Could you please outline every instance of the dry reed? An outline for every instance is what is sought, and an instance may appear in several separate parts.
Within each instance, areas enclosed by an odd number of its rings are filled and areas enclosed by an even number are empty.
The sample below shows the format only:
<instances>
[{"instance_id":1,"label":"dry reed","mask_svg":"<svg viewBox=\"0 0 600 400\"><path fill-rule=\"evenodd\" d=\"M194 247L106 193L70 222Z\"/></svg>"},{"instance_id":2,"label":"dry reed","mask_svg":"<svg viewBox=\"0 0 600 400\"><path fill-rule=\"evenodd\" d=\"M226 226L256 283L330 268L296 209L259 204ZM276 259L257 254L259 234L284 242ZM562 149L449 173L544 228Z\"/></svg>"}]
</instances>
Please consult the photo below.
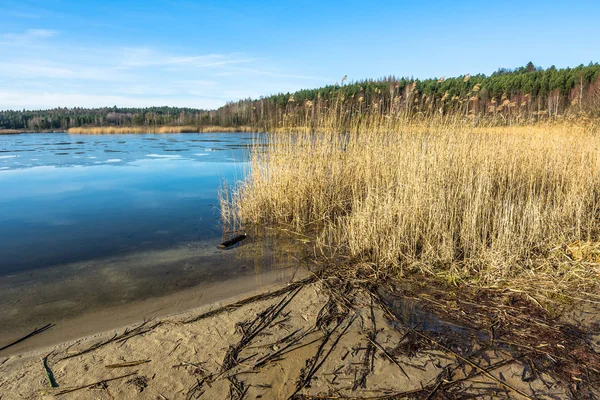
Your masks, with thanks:
<instances>
[{"instance_id":1,"label":"dry reed","mask_svg":"<svg viewBox=\"0 0 600 400\"><path fill-rule=\"evenodd\" d=\"M200 132L204 133L233 132L255 132L252 128L246 126L232 127L208 126L118 126L106 126L104 127L78 127L69 129L67 133L74 134L140 134L157 133L161 134L170 133L196 133Z\"/></svg>"},{"instance_id":2,"label":"dry reed","mask_svg":"<svg viewBox=\"0 0 600 400\"><path fill-rule=\"evenodd\" d=\"M401 123L382 116L358 123L350 134L335 133L335 129L321 129L330 133L270 134L270 146L253 151L250 170L247 178L222 196L222 214L225 224L264 224L292 226L297 232L310 235L323 255L351 260L354 264L367 263L382 271L398 274L419 273L436 276L453 283L464 282L481 286L518 288L551 296L566 288L589 289L600 281L600 260L574 260L566 250L575 243L597 243L599 239L600 201L600 144L597 131L586 126L554 125L531 127L477 128L461 124Z\"/></svg>"}]
</instances>

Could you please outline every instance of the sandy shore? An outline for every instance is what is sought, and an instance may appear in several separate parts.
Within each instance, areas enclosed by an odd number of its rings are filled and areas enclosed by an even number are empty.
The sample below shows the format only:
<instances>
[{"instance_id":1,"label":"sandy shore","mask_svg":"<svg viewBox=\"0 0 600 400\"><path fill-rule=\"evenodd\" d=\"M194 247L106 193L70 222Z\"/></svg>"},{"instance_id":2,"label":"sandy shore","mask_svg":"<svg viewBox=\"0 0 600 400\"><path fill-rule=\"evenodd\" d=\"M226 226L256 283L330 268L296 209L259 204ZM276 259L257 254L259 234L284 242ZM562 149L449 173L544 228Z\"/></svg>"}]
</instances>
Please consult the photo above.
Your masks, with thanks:
<instances>
[{"instance_id":1,"label":"sandy shore","mask_svg":"<svg viewBox=\"0 0 600 400\"><path fill-rule=\"evenodd\" d=\"M99 332L125 327L133 322L139 323L146 319L162 317L180 313L194 308L217 304L225 300L235 299L241 296L248 296L248 293L259 293L289 281L294 276L302 276L304 273L293 270L266 271L256 276L252 275L232 278L222 282L212 282L192 288L182 290L158 297L132 301L121 305L102 308L90 312L82 313L71 318L50 320L56 325L42 335L38 335L0 352L0 356L9 356L39 349L95 334ZM17 339L30 332L36 325L29 324L27 328L23 327L20 335L0 335L3 344Z\"/></svg>"},{"instance_id":2,"label":"sandy shore","mask_svg":"<svg viewBox=\"0 0 600 400\"><path fill-rule=\"evenodd\" d=\"M301 277L303 273L292 253L284 254L288 247L282 246L272 251L267 243L250 241L234 251L218 251L213 242L203 241L159 250L141 251L103 258L70 263L3 276L0 280L0 347L29 333L33 328L52 323L56 326L44 333L1 352L0 356L18 353L61 343L110 329L114 329L152 317L162 317L218 302L250 292L268 290L272 285L283 284Z\"/></svg>"},{"instance_id":3,"label":"sandy shore","mask_svg":"<svg viewBox=\"0 0 600 400\"><path fill-rule=\"evenodd\" d=\"M419 302L408 302L386 290L380 295L340 281L318 281L273 287L269 293L240 301L239 297L184 313L90 336L51 347L0 359L0 399L62 398L69 399L189 399L262 398L267 399L306 398L435 398L439 394L474 396L485 398L571 398L575 381L568 381L552 372L553 367L544 368L544 354L550 354L555 344L549 343L543 350L519 351L498 341L491 345L486 332L425 312ZM597 389L586 387L590 394L598 395ZM50 379L57 387L51 389Z\"/></svg>"}]
</instances>

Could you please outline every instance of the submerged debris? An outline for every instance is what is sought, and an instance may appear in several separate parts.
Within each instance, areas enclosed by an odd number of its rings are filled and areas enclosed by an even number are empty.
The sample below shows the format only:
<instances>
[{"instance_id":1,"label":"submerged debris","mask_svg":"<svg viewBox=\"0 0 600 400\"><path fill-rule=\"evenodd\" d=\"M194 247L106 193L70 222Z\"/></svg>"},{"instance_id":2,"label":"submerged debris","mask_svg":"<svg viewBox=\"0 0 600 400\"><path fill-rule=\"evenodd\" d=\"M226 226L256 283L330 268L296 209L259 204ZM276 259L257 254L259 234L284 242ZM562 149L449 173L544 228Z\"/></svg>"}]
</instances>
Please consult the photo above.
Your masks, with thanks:
<instances>
[{"instance_id":1,"label":"submerged debris","mask_svg":"<svg viewBox=\"0 0 600 400\"><path fill-rule=\"evenodd\" d=\"M220 249L226 249L233 246L239 242L247 238L247 234L245 233L237 235L236 236L226 241L225 241L217 246Z\"/></svg>"}]
</instances>

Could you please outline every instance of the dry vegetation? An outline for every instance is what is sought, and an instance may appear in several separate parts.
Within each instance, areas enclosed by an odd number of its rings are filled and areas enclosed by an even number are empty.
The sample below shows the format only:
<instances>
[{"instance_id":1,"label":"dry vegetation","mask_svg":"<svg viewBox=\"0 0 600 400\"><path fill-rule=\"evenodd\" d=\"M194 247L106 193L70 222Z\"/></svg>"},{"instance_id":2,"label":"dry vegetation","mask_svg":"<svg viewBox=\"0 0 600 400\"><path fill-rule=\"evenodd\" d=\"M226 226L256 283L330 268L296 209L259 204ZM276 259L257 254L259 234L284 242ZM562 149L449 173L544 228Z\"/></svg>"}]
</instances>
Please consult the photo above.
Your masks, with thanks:
<instances>
[{"instance_id":1,"label":"dry vegetation","mask_svg":"<svg viewBox=\"0 0 600 400\"><path fill-rule=\"evenodd\" d=\"M84 127L70 128L67 133L74 134L124 134L139 133L143 134L150 133L157 133L161 134L168 133L196 133L201 132L205 133L214 132L254 132L252 128L246 126L234 127L206 126L126 126L124 127L110 126L104 127Z\"/></svg>"},{"instance_id":2,"label":"dry vegetation","mask_svg":"<svg viewBox=\"0 0 600 400\"><path fill-rule=\"evenodd\" d=\"M226 224L264 224L288 227L308 237L315 245L317 252L328 259L355 265L368 265L380 273L400 276L416 273L437 277L454 284L462 282L483 287L509 287L548 300L567 290L593 291L600 280L599 222L600 218L600 144L597 127L591 125L559 124L522 127L474 128L464 124L407 123L388 117L375 115L356 123L350 133L337 134L334 120L319 133L274 134L269 136L270 146L253 152L250 171L246 179L231 190L223 190L223 219Z\"/></svg>"}]
</instances>

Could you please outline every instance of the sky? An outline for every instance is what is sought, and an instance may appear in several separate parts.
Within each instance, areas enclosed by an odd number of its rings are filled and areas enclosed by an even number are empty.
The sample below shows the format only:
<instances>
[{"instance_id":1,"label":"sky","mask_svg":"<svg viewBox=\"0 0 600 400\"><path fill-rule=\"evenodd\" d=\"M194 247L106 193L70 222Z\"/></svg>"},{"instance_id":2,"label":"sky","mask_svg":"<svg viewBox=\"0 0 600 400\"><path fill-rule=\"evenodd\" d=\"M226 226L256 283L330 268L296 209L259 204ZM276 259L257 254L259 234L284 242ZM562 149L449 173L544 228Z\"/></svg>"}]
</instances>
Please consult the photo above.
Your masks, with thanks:
<instances>
[{"instance_id":1,"label":"sky","mask_svg":"<svg viewBox=\"0 0 600 400\"><path fill-rule=\"evenodd\" d=\"M0 0L0 109L41 109L57 107L98 107L105 106L138 107L167 105L209 109L217 108L229 101L333 84L346 75L350 81L394 75L424 78L482 73L490 74L501 67L514 68L533 60L534 65L564 67L600 61L600 0L413 1L298 0L261 1L117 0Z\"/></svg>"}]
</instances>

